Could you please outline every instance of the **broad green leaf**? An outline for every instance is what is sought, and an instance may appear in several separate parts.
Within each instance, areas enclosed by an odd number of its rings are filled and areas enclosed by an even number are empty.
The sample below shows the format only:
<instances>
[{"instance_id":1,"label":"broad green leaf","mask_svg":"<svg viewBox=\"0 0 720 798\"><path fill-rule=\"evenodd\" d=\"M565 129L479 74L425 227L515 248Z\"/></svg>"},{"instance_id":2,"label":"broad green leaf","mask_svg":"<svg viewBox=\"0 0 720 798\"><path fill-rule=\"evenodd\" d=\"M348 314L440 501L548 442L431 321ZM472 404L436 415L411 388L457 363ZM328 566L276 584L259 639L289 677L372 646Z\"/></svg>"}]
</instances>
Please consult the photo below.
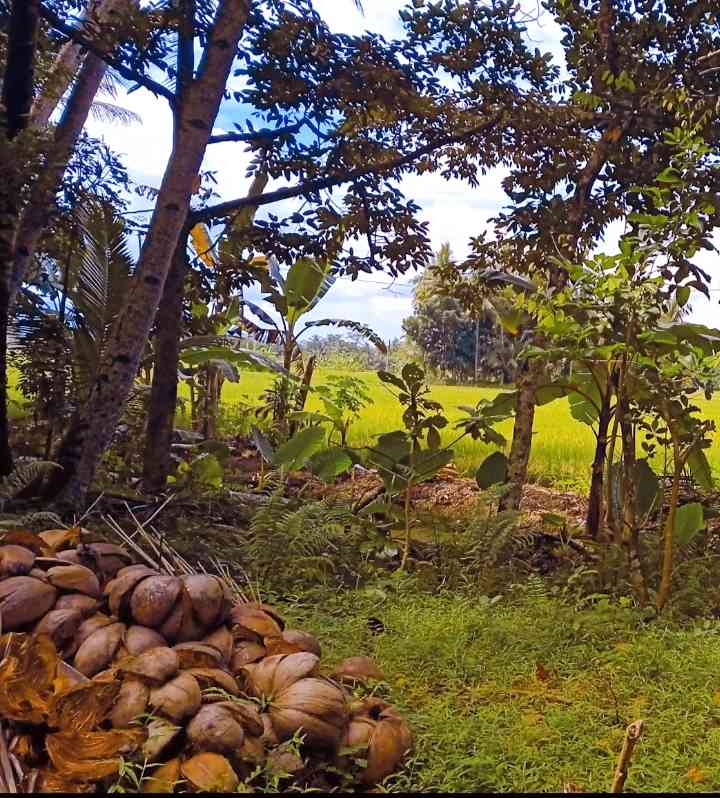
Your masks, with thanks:
<instances>
[{"instance_id":1,"label":"broad green leaf","mask_svg":"<svg viewBox=\"0 0 720 798\"><path fill-rule=\"evenodd\" d=\"M199 451L211 454L223 465L231 455L231 451L228 445L221 441L211 439L202 442L198 447Z\"/></svg>"},{"instance_id":2,"label":"broad green leaf","mask_svg":"<svg viewBox=\"0 0 720 798\"><path fill-rule=\"evenodd\" d=\"M500 452L494 452L488 456L478 468L475 477L479 488L485 490L493 485L505 482L507 478L508 470L508 460L504 453Z\"/></svg>"},{"instance_id":3,"label":"broad green leaf","mask_svg":"<svg viewBox=\"0 0 720 798\"><path fill-rule=\"evenodd\" d=\"M639 518L643 518L656 508L662 500L663 493L661 484L658 478L649 465L646 459L642 459L637 461L635 468L635 484L636 506Z\"/></svg>"},{"instance_id":4,"label":"broad green leaf","mask_svg":"<svg viewBox=\"0 0 720 798\"><path fill-rule=\"evenodd\" d=\"M264 460L268 463L272 463L274 456L273 448L269 440L259 428L255 426L252 426L251 431L251 437L258 451Z\"/></svg>"},{"instance_id":5,"label":"broad green leaf","mask_svg":"<svg viewBox=\"0 0 720 798\"><path fill-rule=\"evenodd\" d=\"M569 391L566 388L557 386L547 385L538 388L535 393L535 403L539 406L547 404L557 399L567 395Z\"/></svg>"},{"instance_id":6,"label":"broad green leaf","mask_svg":"<svg viewBox=\"0 0 720 798\"><path fill-rule=\"evenodd\" d=\"M325 430L321 427L308 427L298 431L292 438L276 449L273 458L274 465L292 470L300 469L313 454L323 447L325 436Z\"/></svg>"},{"instance_id":7,"label":"broad green leaf","mask_svg":"<svg viewBox=\"0 0 720 798\"><path fill-rule=\"evenodd\" d=\"M316 452L309 460L309 466L312 473L324 482L328 482L343 473L349 470L352 466L352 460L345 449L338 447L332 447L327 449Z\"/></svg>"},{"instance_id":8,"label":"broad green leaf","mask_svg":"<svg viewBox=\"0 0 720 798\"><path fill-rule=\"evenodd\" d=\"M436 450L429 449L420 451L415 454L412 472L412 482L417 483L425 481L435 476L440 469L446 466L452 461L454 452L450 449L444 449Z\"/></svg>"},{"instance_id":9,"label":"broad green leaf","mask_svg":"<svg viewBox=\"0 0 720 798\"><path fill-rule=\"evenodd\" d=\"M300 259L291 266L286 276L284 293L288 307L287 317L290 324L294 324L298 318L311 309L317 298L328 290L332 282L329 275L330 267L330 262L321 263L310 259Z\"/></svg>"},{"instance_id":10,"label":"broad green leaf","mask_svg":"<svg viewBox=\"0 0 720 798\"><path fill-rule=\"evenodd\" d=\"M683 307L688 301L690 297L691 293L691 288L688 286L679 286L676 290L676 300L678 307Z\"/></svg>"},{"instance_id":11,"label":"broad green leaf","mask_svg":"<svg viewBox=\"0 0 720 798\"><path fill-rule=\"evenodd\" d=\"M691 450L687 460L688 466L697 485L705 491L710 492L714 490L714 482L710 465L704 450L698 446L694 446Z\"/></svg>"},{"instance_id":12,"label":"broad green leaf","mask_svg":"<svg viewBox=\"0 0 720 798\"><path fill-rule=\"evenodd\" d=\"M681 546L688 545L705 525L702 505L697 502L692 502L681 506L677 508L674 527L674 539L677 544Z\"/></svg>"},{"instance_id":13,"label":"broad green leaf","mask_svg":"<svg viewBox=\"0 0 720 798\"><path fill-rule=\"evenodd\" d=\"M222 487L223 479L223 469L221 464L217 457L208 452L200 455L192 461L190 469L191 479L193 483L202 487L210 489L218 489Z\"/></svg>"},{"instance_id":14,"label":"broad green leaf","mask_svg":"<svg viewBox=\"0 0 720 798\"><path fill-rule=\"evenodd\" d=\"M400 378L393 374L387 371L381 370L377 372L378 378L383 382L391 384L401 390L406 390L406 386Z\"/></svg>"}]
</instances>

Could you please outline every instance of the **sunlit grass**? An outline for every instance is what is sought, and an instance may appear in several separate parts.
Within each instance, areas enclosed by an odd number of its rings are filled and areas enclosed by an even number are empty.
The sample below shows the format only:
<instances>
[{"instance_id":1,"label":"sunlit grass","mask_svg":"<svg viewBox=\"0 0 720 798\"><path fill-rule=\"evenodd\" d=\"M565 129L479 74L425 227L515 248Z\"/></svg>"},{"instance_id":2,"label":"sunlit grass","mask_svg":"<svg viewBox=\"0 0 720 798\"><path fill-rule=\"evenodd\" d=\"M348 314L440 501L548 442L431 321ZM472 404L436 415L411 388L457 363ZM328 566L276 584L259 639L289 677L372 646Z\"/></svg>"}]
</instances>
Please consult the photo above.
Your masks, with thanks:
<instances>
[{"instance_id":1,"label":"sunlit grass","mask_svg":"<svg viewBox=\"0 0 720 798\"><path fill-rule=\"evenodd\" d=\"M589 477L595 439L591 428L574 420L570 414L567 400L563 399L537 408L535 428L530 466L532 480L540 483L560 485L586 484ZM349 439L352 446L363 446L371 443L376 435L402 427L402 410L387 386L382 383L374 372L355 372L352 376L364 379L373 403L364 409L360 419L351 427ZM463 415L458 406L473 405L482 398L492 398L500 389L462 386L433 386L431 397L443 404L450 425L443 431L443 442L448 443L458 436L453 426ZM261 392L273 381L270 376L263 374L244 374L238 384L226 383L223 389L223 401L227 406L242 401L256 403ZM493 448L466 438L455 446L455 464L461 472L471 472ZM698 403L720 428L720 397L708 402L699 398ZM708 455L714 471L720 475L720 439L716 436ZM512 419L498 425L498 430L508 438L508 450L513 428ZM315 384L320 384L332 374L342 373L320 369L316 374ZM319 408L319 403L311 398L309 408ZM655 464L662 469L662 462Z\"/></svg>"}]
</instances>

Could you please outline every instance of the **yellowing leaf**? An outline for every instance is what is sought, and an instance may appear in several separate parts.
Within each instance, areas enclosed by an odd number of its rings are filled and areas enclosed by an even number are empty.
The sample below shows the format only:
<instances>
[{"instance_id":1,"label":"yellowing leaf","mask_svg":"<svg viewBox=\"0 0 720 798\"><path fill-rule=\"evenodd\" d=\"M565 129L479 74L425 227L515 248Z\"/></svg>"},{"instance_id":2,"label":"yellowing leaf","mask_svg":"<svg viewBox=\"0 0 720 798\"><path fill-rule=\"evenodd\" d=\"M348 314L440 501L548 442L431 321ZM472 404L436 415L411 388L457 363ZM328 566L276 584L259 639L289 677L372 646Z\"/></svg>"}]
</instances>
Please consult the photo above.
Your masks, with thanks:
<instances>
[{"instance_id":1,"label":"yellowing leaf","mask_svg":"<svg viewBox=\"0 0 720 798\"><path fill-rule=\"evenodd\" d=\"M201 223L194 226L191 230L191 239L193 248L198 258L203 261L208 268L213 268L216 264L211 241L208 229L206 225Z\"/></svg>"}]
</instances>

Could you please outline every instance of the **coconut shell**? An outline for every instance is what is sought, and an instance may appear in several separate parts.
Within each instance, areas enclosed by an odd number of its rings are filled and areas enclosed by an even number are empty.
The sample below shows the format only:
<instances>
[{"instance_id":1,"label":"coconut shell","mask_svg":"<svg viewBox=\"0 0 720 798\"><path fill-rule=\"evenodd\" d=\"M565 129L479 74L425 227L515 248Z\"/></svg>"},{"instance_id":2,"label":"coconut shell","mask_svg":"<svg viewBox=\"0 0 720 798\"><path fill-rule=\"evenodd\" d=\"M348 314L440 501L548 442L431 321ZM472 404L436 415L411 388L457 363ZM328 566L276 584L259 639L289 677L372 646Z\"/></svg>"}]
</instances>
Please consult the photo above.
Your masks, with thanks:
<instances>
[{"instance_id":1,"label":"coconut shell","mask_svg":"<svg viewBox=\"0 0 720 798\"><path fill-rule=\"evenodd\" d=\"M50 584L46 572L40 568L34 567L29 571L28 576L38 579L44 582Z\"/></svg>"},{"instance_id":2,"label":"coconut shell","mask_svg":"<svg viewBox=\"0 0 720 798\"><path fill-rule=\"evenodd\" d=\"M159 628L171 613L182 588L182 583L180 579L172 576L159 575L149 577L143 580L134 588L130 601L130 609L132 617L137 624L154 628Z\"/></svg>"},{"instance_id":3,"label":"coconut shell","mask_svg":"<svg viewBox=\"0 0 720 798\"><path fill-rule=\"evenodd\" d=\"M374 661L367 656L361 655L347 658L338 664L331 674L332 678L345 683L366 682L370 680L381 680L385 677Z\"/></svg>"},{"instance_id":4,"label":"coconut shell","mask_svg":"<svg viewBox=\"0 0 720 798\"><path fill-rule=\"evenodd\" d=\"M161 793L173 793L177 784L181 778L181 762L179 756L165 763L153 771L151 775L143 782L143 792L156 794Z\"/></svg>"},{"instance_id":5,"label":"coconut shell","mask_svg":"<svg viewBox=\"0 0 720 798\"><path fill-rule=\"evenodd\" d=\"M35 554L29 549L22 546L9 544L0 546L0 578L27 575L33 568L35 558Z\"/></svg>"},{"instance_id":6,"label":"coconut shell","mask_svg":"<svg viewBox=\"0 0 720 798\"><path fill-rule=\"evenodd\" d=\"M181 766L181 776L189 782L197 792L222 793L235 792L240 784L239 780L229 761L221 755L211 752L202 752L183 762Z\"/></svg>"},{"instance_id":7,"label":"coconut shell","mask_svg":"<svg viewBox=\"0 0 720 798\"><path fill-rule=\"evenodd\" d=\"M203 693L208 690L215 689L220 689L234 696L239 695L240 691L236 681L232 675L221 669L217 668L191 668L186 671L194 676L198 682ZM202 698L204 703L209 703L224 700L221 696L210 696L203 694Z\"/></svg>"},{"instance_id":8,"label":"coconut shell","mask_svg":"<svg viewBox=\"0 0 720 798\"><path fill-rule=\"evenodd\" d=\"M312 635L301 630L291 629L285 629L279 637L265 638L264 642L268 656L280 654L290 654L306 651L321 657L321 647L319 641Z\"/></svg>"},{"instance_id":9,"label":"coconut shell","mask_svg":"<svg viewBox=\"0 0 720 798\"><path fill-rule=\"evenodd\" d=\"M102 626L94 631L80 644L74 659L74 667L84 675L91 677L103 670L111 663L115 654L121 643L126 627L121 623L111 623Z\"/></svg>"},{"instance_id":10,"label":"coconut shell","mask_svg":"<svg viewBox=\"0 0 720 798\"><path fill-rule=\"evenodd\" d=\"M76 634L76 644L79 646L92 634L97 630L103 627L117 622L116 618L108 616L102 613L97 613L83 621Z\"/></svg>"},{"instance_id":11,"label":"coconut shell","mask_svg":"<svg viewBox=\"0 0 720 798\"><path fill-rule=\"evenodd\" d=\"M161 687L150 690L149 702L159 714L163 715L176 722L196 714L200 707L202 699L199 684L192 674L186 672L182 672Z\"/></svg>"},{"instance_id":12,"label":"coconut shell","mask_svg":"<svg viewBox=\"0 0 720 798\"><path fill-rule=\"evenodd\" d=\"M344 692L331 681L317 678L305 678L294 682L275 696L269 710L273 726L281 740L288 740L301 729L308 744L322 747L335 746L339 743L345 730L349 716L347 703Z\"/></svg>"},{"instance_id":13,"label":"coconut shell","mask_svg":"<svg viewBox=\"0 0 720 798\"><path fill-rule=\"evenodd\" d=\"M261 610L274 619L281 630L284 630L286 625L283 617L279 611L271 605L260 602L248 602L245 606L255 609Z\"/></svg>"},{"instance_id":14,"label":"coconut shell","mask_svg":"<svg viewBox=\"0 0 720 798\"><path fill-rule=\"evenodd\" d=\"M76 638L77 632L83 621L81 611L74 609L55 609L50 611L39 620L34 629L34 634L46 634L50 637L57 648L66 656L72 655L77 648Z\"/></svg>"},{"instance_id":15,"label":"coconut shell","mask_svg":"<svg viewBox=\"0 0 720 798\"><path fill-rule=\"evenodd\" d=\"M412 745L412 738L409 728L404 720L396 717L387 717L380 720L376 725L369 744L367 754L367 766L362 776L363 783L373 785L382 781L394 772Z\"/></svg>"},{"instance_id":16,"label":"coconut shell","mask_svg":"<svg viewBox=\"0 0 720 798\"><path fill-rule=\"evenodd\" d=\"M75 549L66 549L56 553L56 558L72 564L83 564L80 557L78 553Z\"/></svg>"},{"instance_id":17,"label":"coconut shell","mask_svg":"<svg viewBox=\"0 0 720 798\"><path fill-rule=\"evenodd\" d=\"M15 576L0 581L0 618L4 632L17 630L23 626L37 620L52 608L58 595L55 587L38 579L28 576Z\"/></svg>"},{"instance_id":18,"label":"coconut shell","mask_svg":"<svg viewBox=\"0 0 720 798\"><path fill-rule=\"evenodd\" d=\"M264 646L258 643L250 641L241 641L236 645L230 661L230 669L232 673L239 674L245 666L257 662L266 656L267 652Z\"/></svg>"},{"instance_id":19,"label":"coconut shell","mask_svg":"<svg viewBox=\"0 0 720 798\"><path fill-rule=\"evenodd\" d=\"M199 668L216 668L220 666L221 662L220 653L213 647L206 644L194 642L177 644L174 648L178 655L180 669Z\"/></svg>"},{"instance_id":20,"label":"coconut shell","mask_svg":"<svg viewBox=\"0 0 720 798\"><path fill-rule=\"evenodd\" d=\"M245 639L260 643L266 637L275 637L281 635L282 629L274 618L263 610L244 604L236 604L230 611L230 622L235 639Z\"/></svg>"},{"instance_id":21,"label":"coconut shell","mask_svg":"<svg viewBox=\"0 0 720 798\"><path fill-rule=\"evenodd\" d=\"M130 656L138 656L148 649L167 646L167 641L155 630L147 627L136 625L132 625L127 629L124 640L124 645L127 651Z\"/></svg>"},{"instance_id":22,"label":"coconut shell","mask_svg":"<svg viewBox=\"0 0 720 798\"><path fill-rule=\"evenodd\" d=\"M233 652L233 638L229 629L226 625L222 625L205 637L202 642L213 647L220 653L221 661L224 665L228 665L231 659Z\"/></svg>"},{"instance_id":23,"label":"coconut shell","mask_svg":"<svg viewBox=\"0 0 720 798\"><path fill-rule=\"evenodd\" d=\"M179 669L179 661L177 653L173 649L166 647L157 647L145 651L127 663L123 665L123 670L127 673L142 679L153 686L159 686L175 676Z\"/></svg>"},{"instance_id":24,"label":"coconut shell","mask_svg":"<svg viewBox=\"0 0 720 798\"><path fill-rule=\"evenodd\" d=\"M129 552L117 544L102 542L80 544L76 551L82 562L90 567L97 568L105 579L112 578L123 568L129 566L132 562L132 557Z\"/></svg>"},{"instance_id":25,"label":"coconut shell","mask_svg":"<svg viewBox=\"0 0 720 798\"><path fill-rule=\"evenodd\" d=\"M261 738L246 733L242 746L238 754L239 758L243 761L252 763L258 765L264 763L267 755L264 744Z\"/></svg>"},{"instance_id":26,"label":"coconut shell","mask_svg":"<svg viewBox=\"0 0 720 798\"><path fill-rule=\"evenodd\" d=\"M257 704L251 701L245 700L233 700L222 702L216 705L227 709L243 727L246 732L254 736L261 736L264 731L264 727L261 714Z\"/></svg>"},{"instance_id":27,"label":"coconut shell","mask_svg":"<svg viewBox=\"0 0 720 798\"><path fill-rule=\"evenodd\" d=\"M316 673L319 666L319 657L306 651L292 654L267 657L254 664L246 666L243 670L247 678L246 689L252 695L259 697L273 697L295 682Z\"/></svg>"},{"instance_id":28,"label":"coconut shell","mask_svg":"<svg viewBox=\"0 0 720 798\"><path fill-rule=\"evenodd\" d=\"M155 718L148 723L147 728L147 737L142 748L142 754L146 760L151 763L158 762L176 739L182 730L180 727L162 718Z\"/></svg>"},{"instance_id":29,"label":"coconut shell","mask_svg":"<svg viewBox=\"0 0 720 798\"><path fill-rule=\"evenodd\" d=\"M91 617L99 608L99 601L91 596L78 593L71 593L60 596L57 600L54 608L57 610L73 609L79 611L84 619Z\"/></svg>"},{"instance_id":30,"label":"coconut shell","mask_svg":"<svg viewBox=\"0 0 720 798\"><path fill-rule=\"evenodd\" d=\"M193 616L192 611L192 605L189 595L182 585L170 614L158 629L170 643L183 642L201 638L206 632L205 628L200 626Z\"/></svg>"},{"instance_id":31,"label":"coconut shell","mask_svg":"<svg viewBox=\"0 0 720 798\"><path fill-rule=\"evenodd\" d=\"M82 565L66 564L66 565L49 568L47 572L49 582L59 589L75 593L79 593L97 598L101 595L100 585L97 577L94 572Z\"/></svg>"},{"instance_id":32,"label":"coconut shell","mask_svg":"<svg viewBox=\"0 0 720 798\"><path fill-rule=\"evenodd\" d=\"M186 727L187 738L196 750L232 754L241 748L245 735L243 727L235 715L228 707L226 701L219 704L204 704Z\"/></svg>"},{"instance_id":33,"label":"coconut shell","mask_svg":"<svg viewBox=\"0 0 720 798\"><path fill-rule=\"evenodd\" d=\"M126 728L135 720L146 711L150 695L150 688L139 679L125 678L121 687L110 717L114 728Z\"/></svg>"},{"instance_id":34,"label":"coconut shell","mask_svg":"<svg viewBox=\"0 0 720 798\"><path fill-rule=\"evenodd\" d=\"M206 574L195 574L182 577L186 589L191 599L194 614L202 625L208 628L214 628L224 621L226 606L225 593L222 582L218 577Z\"/></svg>"},{"instance_id":35,"label":"coconut shell","mask_svg":"<svg viewBox=\"0 0 720 798\"><path fill-rule=\"evenodd\" d=\"M280 744L280 740L273 726L271 718L266 712L261 715L264 730L261 738L267 748L272 748Z\"/></svg>"},{"instance_id":36,"label":"coconut shell","mask_svg":"<svg viewBox=\"0 0 720 798\"><path fill-rule=\"evenodd\" d=\"M111 612L119 617L123 617L128 612L130 597L134 588L145 579L158 573L144 565L140 564L125 567L119 570L114 578L105 587L104 593L108 598L109 607Z\"/></svg>"}]
</instances>

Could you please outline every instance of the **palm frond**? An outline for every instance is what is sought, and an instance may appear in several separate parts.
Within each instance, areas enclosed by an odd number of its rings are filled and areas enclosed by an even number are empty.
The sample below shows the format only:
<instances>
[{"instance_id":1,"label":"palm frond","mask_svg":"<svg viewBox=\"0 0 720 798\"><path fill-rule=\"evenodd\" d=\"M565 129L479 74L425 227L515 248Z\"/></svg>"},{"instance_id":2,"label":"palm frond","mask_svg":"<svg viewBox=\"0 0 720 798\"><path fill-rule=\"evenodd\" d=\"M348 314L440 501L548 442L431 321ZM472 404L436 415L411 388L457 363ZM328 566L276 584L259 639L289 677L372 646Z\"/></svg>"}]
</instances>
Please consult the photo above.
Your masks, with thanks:
<instances>
[{"instance_id":1,"label":"palm frond","mask_svg":"<svg viewBox=\"0 0 720 798\"><path fill-rule=\"evenodd\" d=\"M129 109L110 103L99 101L95 101L92 105L90 111L93 118L100 122L113 123L128 126L132 124L138 124L142 122L140 115Z\"/></svg>"}]
</instances>

